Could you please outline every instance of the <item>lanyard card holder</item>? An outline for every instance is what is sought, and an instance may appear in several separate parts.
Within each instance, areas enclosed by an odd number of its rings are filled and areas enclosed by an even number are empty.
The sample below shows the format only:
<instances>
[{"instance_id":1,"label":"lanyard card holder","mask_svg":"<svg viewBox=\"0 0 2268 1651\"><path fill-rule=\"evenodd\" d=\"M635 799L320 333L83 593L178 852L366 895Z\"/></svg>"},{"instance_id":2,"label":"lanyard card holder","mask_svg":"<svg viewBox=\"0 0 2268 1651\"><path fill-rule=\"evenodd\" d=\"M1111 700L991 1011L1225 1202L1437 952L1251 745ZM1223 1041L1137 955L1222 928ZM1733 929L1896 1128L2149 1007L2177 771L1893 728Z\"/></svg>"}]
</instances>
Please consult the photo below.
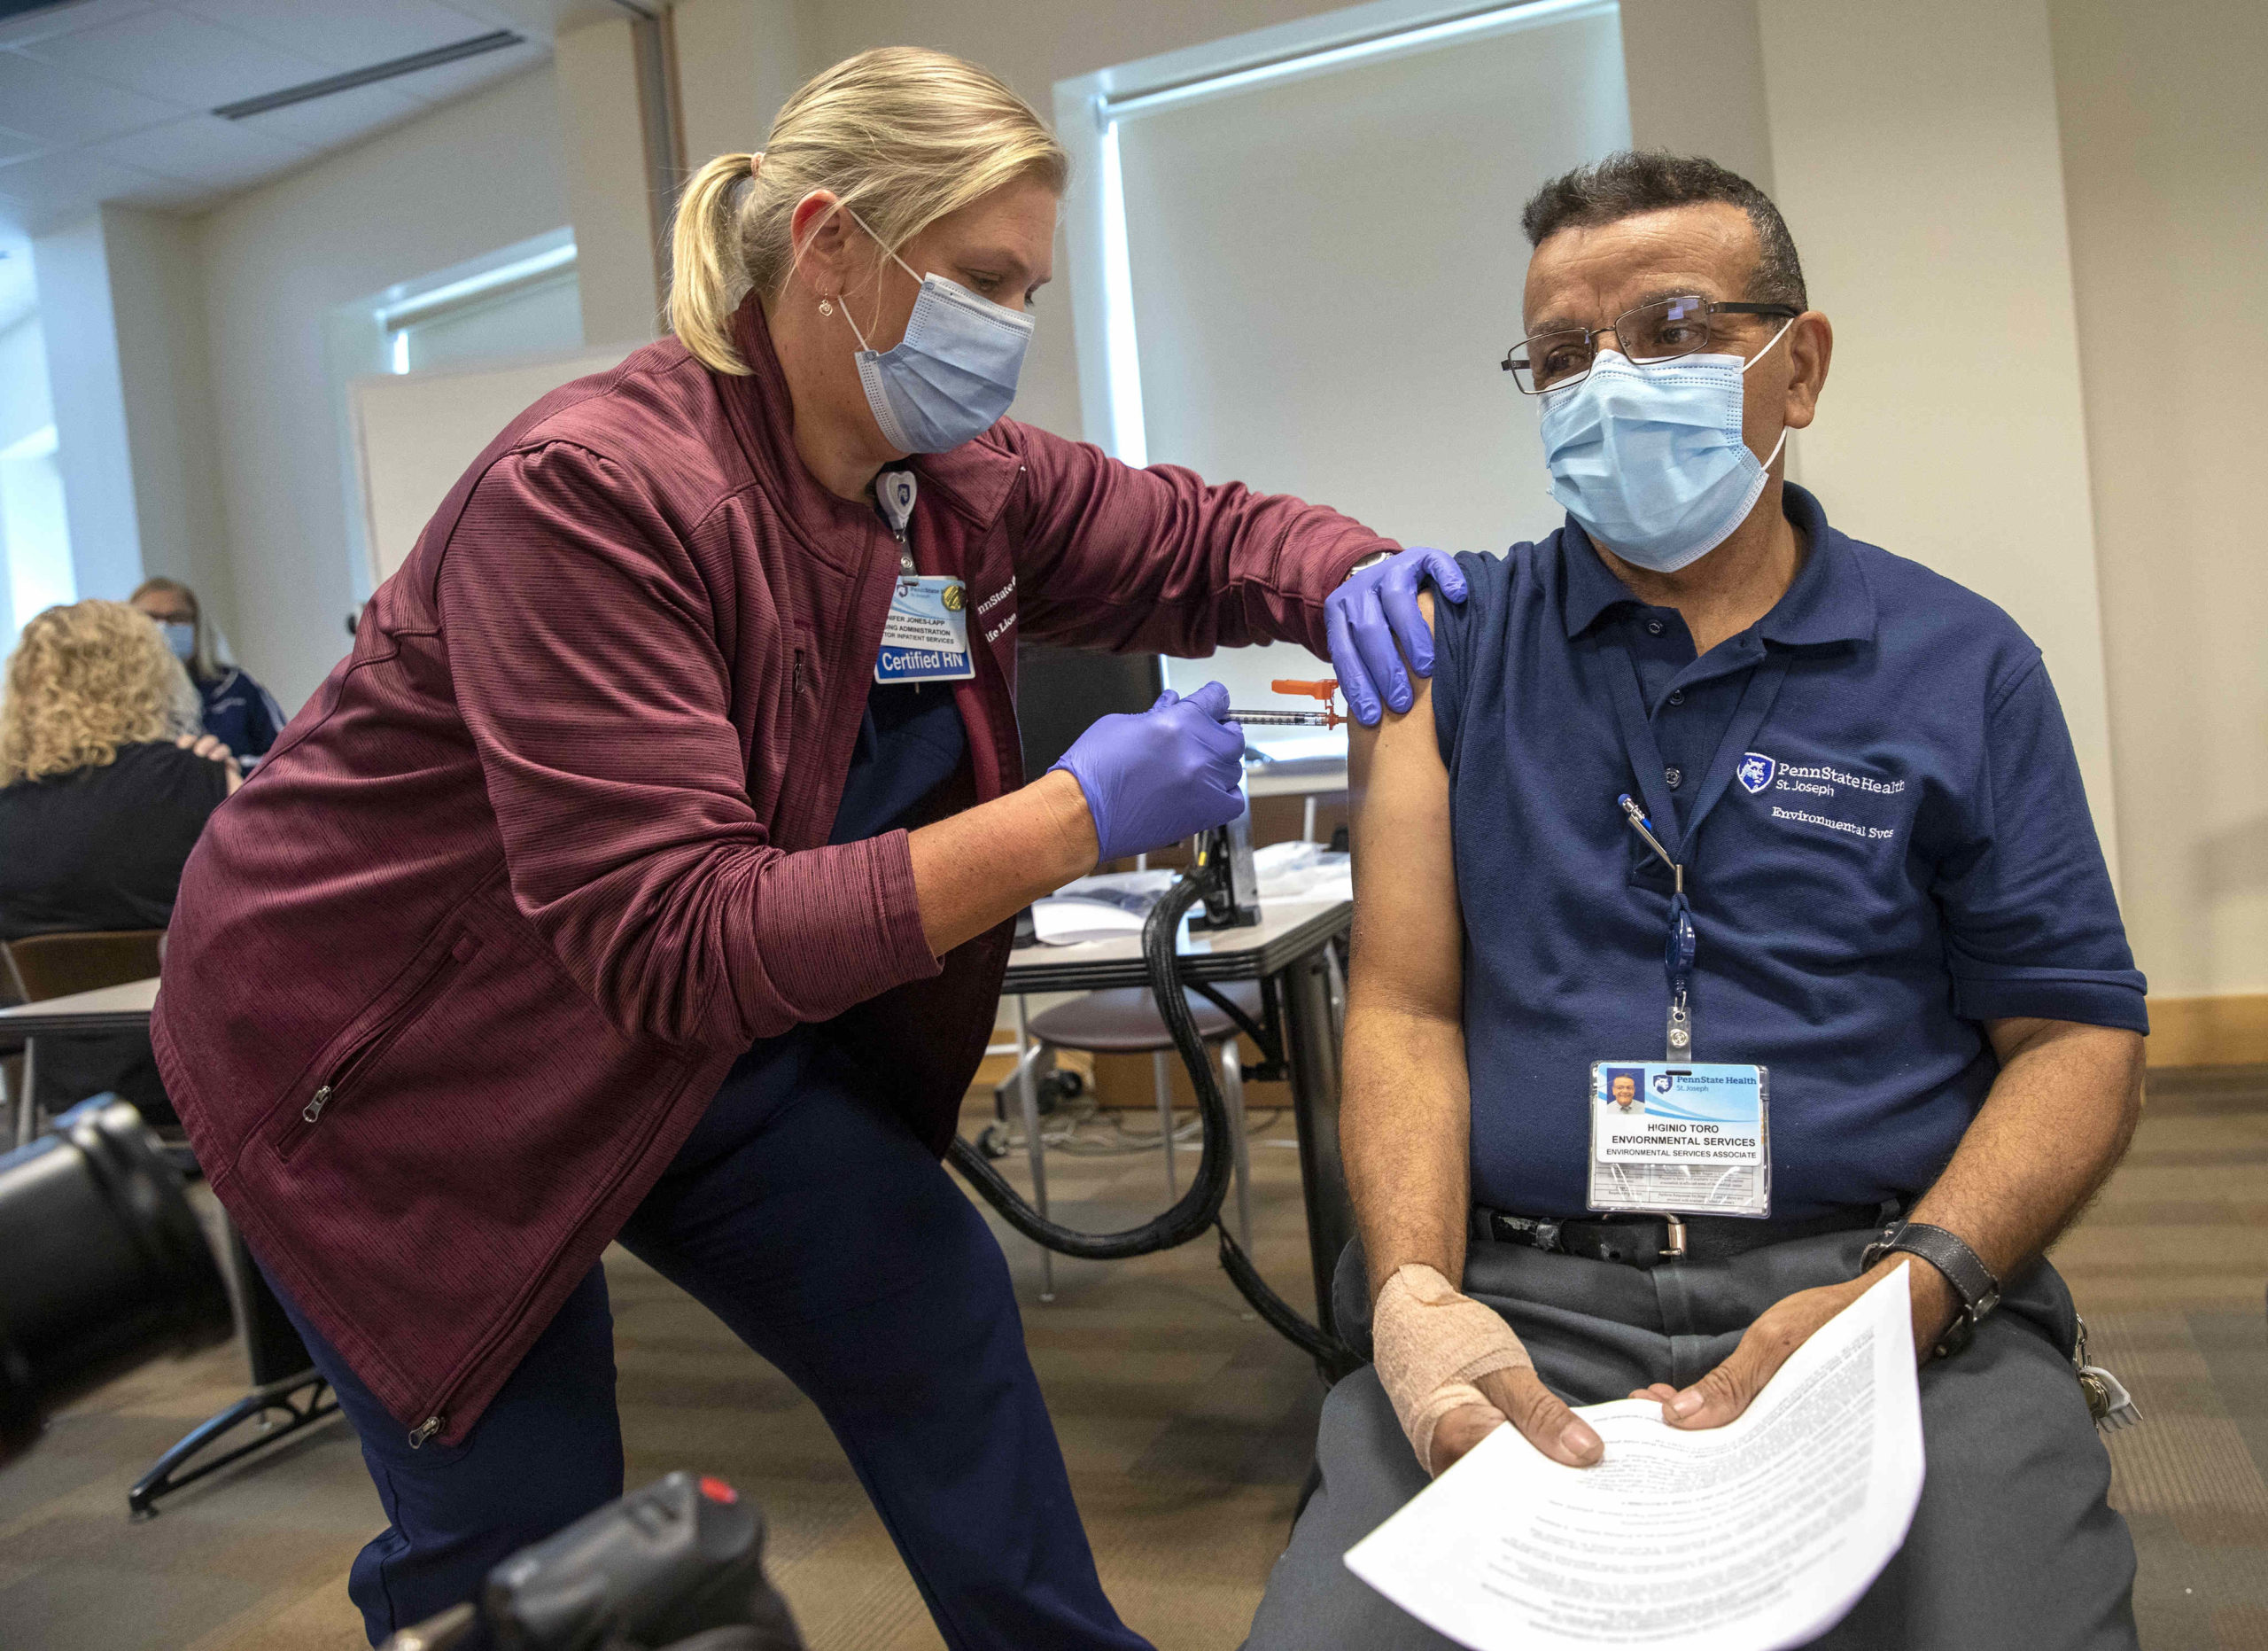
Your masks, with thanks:
<instances>
[{"instance_id":1,"label":"lanyard card holder","mask_svg":"<svg viewBox=\"0 0 2268 1651\"><path fill-rule=\"evenodd\" d=\"M1631 1061L1595 1063L1591 1068L1588 1208L1595 1211L1673 1213L1767 1218L1771 1211L1767 1068L1758 1065Z\"/></svg>"},{"instance_id":2,"label":"lanyard card holder","mask_svg":"<svg viewBox=\"0 0 2268 1651\"><path fill-rule=\"evenodd\" d=\"M875 671L877 683L892 684L969 680L975 674L967 637L967 616L964 585L956 578L902 573L895 583Z\"/></svg>"}]
</instances>

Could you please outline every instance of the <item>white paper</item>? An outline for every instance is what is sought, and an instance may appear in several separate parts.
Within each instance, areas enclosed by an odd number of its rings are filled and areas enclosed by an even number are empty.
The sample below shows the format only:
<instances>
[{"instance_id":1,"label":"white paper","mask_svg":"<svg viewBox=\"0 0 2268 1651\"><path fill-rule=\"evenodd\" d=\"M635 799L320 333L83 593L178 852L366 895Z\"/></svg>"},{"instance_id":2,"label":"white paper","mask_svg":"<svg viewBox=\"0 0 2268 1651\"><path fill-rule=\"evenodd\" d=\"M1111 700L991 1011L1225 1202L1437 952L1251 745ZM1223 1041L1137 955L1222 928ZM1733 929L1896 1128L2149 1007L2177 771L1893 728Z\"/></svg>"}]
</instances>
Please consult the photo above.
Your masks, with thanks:
<instances>
[{"instance_id":1,"label":"white paper","mask_svg":"<svg viewBox=\"0 0 2268 1651\"><path fill-rule=\"evenodd\" d=\"M1583 1470L1550 1461L1511 1426L1502 1427L1345 1556L1355 1574L1433 1628L1475 1651L1566 1651L1675 1645L1682 1651L1770 1651L1809 1642L1844 1617L1901 1545L1920 1493L1924 1466L1906 1268L1903 1265L1798 1348L1741 1418L1721 1429L1686 1432L1666 1427L1655 1400L1623 1400L1580 1409L1605 1445L1602 1463Z\"/></svg>"}]
</instances>

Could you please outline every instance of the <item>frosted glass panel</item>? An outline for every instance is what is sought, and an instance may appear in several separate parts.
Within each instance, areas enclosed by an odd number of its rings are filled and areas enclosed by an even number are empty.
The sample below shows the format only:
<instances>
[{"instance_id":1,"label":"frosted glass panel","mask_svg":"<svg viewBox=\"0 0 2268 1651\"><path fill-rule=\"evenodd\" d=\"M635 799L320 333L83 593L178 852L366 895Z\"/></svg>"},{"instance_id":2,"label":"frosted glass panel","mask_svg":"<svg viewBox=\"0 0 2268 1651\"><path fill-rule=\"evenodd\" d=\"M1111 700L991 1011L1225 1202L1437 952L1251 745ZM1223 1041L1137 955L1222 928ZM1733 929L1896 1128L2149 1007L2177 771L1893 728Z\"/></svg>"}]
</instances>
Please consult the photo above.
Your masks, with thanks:
<instances>
[{"instance_id":1,"label":"frosted glass panel","mask_svg":"<svg viewBox=\"0 0 2268 1651\"><path fill-rule=\"evenodd\" d=\"M579 281L571 268L558 278L515 289L494 298L451 309L431 320L413 324L408 330L408 361L402 370L413 371L481 361L578 350L583 342Z\"/></svg>"},{"instance_id":2,"label":"frosted glass panel","mask_svg":"<svg viewBox=\"0 0 2268 1651\"><path fill-rule=\"evenodd\" d=\"M1520 285L1527 250L1517 222L1522 204L1547 177L1630 142L1617 16L1611 10L1135 117L1118 130L1148 457L1331 504L1406 542L1493 552L1557 526L1563 515L1548 496L1531 406L1496 364L1520 331ZM1269 705L1268 678L1323 674L1325 666L1301 650L1278 646L1168 665L1177 689L1220 676L1239 705Z\"/></svg>"}]
</instances>

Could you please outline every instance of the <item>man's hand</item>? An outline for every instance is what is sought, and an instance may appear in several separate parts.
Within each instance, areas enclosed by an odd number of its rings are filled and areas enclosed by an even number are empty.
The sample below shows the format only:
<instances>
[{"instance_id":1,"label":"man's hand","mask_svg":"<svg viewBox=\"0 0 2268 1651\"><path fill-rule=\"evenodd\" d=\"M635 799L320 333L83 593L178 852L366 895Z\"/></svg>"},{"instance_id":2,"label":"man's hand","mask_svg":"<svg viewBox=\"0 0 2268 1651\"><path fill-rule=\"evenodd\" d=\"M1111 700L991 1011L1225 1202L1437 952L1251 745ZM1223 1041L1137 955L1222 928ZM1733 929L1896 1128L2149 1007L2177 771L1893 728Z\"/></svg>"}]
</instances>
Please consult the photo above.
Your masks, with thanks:
<instances>
[{"instance_id":1,"label":"man's hand","mask_svg":"<svg viewBox=\"0 0 2268 1651\"><path fill-rule=\"evenodd\" d=\"M1596 1433L1544 1386L1531 1369L1513 1368L1482 1376L1474 1383L1491 1401L1487 1406L1466 1405L1443 1418L1433 1432L1429 1471L1438 1476L1508 1420L1545 1456L1568 1466L1588 1467L1600 1460L1604 1446Z\"/></svg>"},{"instance_id":2,"label":"man's hand","mask_svg":"<svg viewBox=\"0 0 2268 1651\"><path fill-rule=\"evenodd\" d=\"M1835 1316L1899 1265L1909 1267L1916 1359L1925 1359L1953 1322L1961 1304L1949 1282L1933 1267L1914 1257L1894 1253L1851 1282L1804 1290L1781 1300L1751 1324L1730 1358L1682 1391L1660 1382L1634 1392L1631 1398L1659 1400L1666 1424L1689 1430L1720 1427L1738 1417L1797 1349ZM1456 1416L1443 1421L1444 1434Z\"/></svg>"},{"instance_id":3,"label":"man's hand","mask_svg":"<svg viewBox=\"0 0 2268 1651\"><path fill-rule=\"evenodd\" d=\"M1432 631L1418 601L1420 586L1429 579L1444 599L1461 604L1467 596L1467 584L1453 557L1438 549L1419 548L1404 550L1353 574L1324 600L1328 650L1352 716L1365 728L1379 723L1381 701L1399 715L1411 708L1415 695L1402 660L1421 677L1432 674L1435 655Z\"/></svg>"}]
</instances>

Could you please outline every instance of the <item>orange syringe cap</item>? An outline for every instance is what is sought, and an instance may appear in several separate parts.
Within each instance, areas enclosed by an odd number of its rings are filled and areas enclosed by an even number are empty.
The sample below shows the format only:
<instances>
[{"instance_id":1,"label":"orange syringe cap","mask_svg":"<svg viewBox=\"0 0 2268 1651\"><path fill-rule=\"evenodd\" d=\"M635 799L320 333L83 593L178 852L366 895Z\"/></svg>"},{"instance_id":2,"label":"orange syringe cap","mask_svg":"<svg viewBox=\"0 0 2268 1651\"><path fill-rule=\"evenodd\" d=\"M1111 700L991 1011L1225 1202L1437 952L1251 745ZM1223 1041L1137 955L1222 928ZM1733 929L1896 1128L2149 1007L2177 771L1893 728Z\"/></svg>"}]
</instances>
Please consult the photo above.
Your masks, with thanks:
<instances>
[{"instance_id":1,"label":"orange syringe cap","mask_svg":"<svg viewBox=\"0 0 2268 1651\"><path fill-rule=\"evenodd\" d=\"M1280 694L1315 697L1326 703L1328 721L1323 726L1334 729L1346 720L1337 711L1335 697L1339 685L1337 679L1308 680L1278 679L1271 681L1271 690Z\"/></svg>"}]
</instances>

